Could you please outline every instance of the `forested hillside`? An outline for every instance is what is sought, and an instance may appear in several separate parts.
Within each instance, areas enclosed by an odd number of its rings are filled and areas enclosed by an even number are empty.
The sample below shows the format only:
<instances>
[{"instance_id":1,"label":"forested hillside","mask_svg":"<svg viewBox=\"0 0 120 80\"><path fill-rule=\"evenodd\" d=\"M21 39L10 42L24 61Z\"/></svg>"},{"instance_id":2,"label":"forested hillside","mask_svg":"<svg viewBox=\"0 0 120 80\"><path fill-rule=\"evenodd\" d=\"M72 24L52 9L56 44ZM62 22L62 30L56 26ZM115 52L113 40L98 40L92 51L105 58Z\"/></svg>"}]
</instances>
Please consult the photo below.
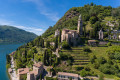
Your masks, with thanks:
<instances>
[{"instance_id":1,"label":"forested hillside","mask_svg":"<svg viewBox=\"0 0 120 80\"><path fill-rule=\"evenodd\" d=\"M10 26L4 25L0 25L0 42L8 42L6 43L15 42L28 42L32 40L37 37L37 35L33 33L28 32L24 30L20 29Z\"/></svg>"},{"instance_id":2,"label":"forested hillside","mask_svg":"<svg viewBox=\"0 0 120 80\"><path fill-rule=\"evenodd\" d=\"M90 32L96 33L96 32L102 28L103 28L103 30L109 29L109 27L105 25L107 21L118 21L119 23L120 15L120 7L116 8L112 8L111 6L106 6L96 5L92 3L91 4L85 5L82 7L74 7L68 10L64 15L53 27L49 27L42 36L45 37L47 37L55 33L53 32L57 29L61 29L65 28L72 29L77 29L77 25L78 17L81 13L83 21L84 22L83 25L85 28L85 36L89 36L90 34ZM95 37L98 35L92 34L91 37ZM117 25L116 28L119 28Z\"/></svg>"},{"instance_id":3,"label":"forested hillside","mask_svg":"<svg viewBox=\"0 0 120 80\"><path fill-rule=\"evenodd\" d=\"M89 76L100 77L102 74L103 78L101 79L98 80L104 80L103 77L106 80L110 80L106 78L110 78L111 80L115 77L120 78L120 72L119 74L120 68L120 54L119 46L112 45L111 42L101 45L98 44L100 40L98 40L98 31L102 28L104 32L104 38L108 37L109 31L111 27L105 24L109 21L115 25L112 29L120 29L120 26L115 24L120 22L120 7L116 8L113 8L109 6L108 7L99 5L96 5L92 3L90 5L86 5L83 7L74 7L67 11L63 17L52 27L50 27L41 35L43 36L39 36L25 45L23 45L18 48L13 56L15 63L16 63L15 68L16 69L23 68L27 68L25 67L32 69L34 62L41 62L45 65L47 69L46 71L48 72L52 72L52 76L57 75L57 72L63 72L76 73L83 77ZM63 28L74 29L76 30L78 22L78 17L81 13L82 16L84 29L84 34L81 38L81 43L83 43L83 45L75 46L74 47L69 44L65 41L61 42L61 31ZM92 39L96 39L95 44L95 46L90 46L88 42L88 39ZM53 37L56 29L61 29L60 31L60 35L55 37ZM7 68L11 67L10 66L10 61L7 61ZM9 57L7 57L7 60L9 60Z\"/></svg>"}]
</instances>

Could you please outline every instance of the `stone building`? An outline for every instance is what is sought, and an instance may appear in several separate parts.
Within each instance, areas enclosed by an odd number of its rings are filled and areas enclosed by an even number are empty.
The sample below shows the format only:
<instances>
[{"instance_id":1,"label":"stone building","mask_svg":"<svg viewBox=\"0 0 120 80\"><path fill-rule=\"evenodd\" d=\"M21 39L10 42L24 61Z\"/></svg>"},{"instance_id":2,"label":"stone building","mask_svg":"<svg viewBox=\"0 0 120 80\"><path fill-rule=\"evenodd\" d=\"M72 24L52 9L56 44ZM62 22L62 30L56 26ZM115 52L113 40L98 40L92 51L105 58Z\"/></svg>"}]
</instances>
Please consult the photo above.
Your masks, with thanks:
<instances>
[{"instance_id":1,"label":"stone building","mask_svg":"<svg viewBox=\"0 0 120 80\"><path fill-rule=\"evenodd\" d=\"M58 72L58 80L70 80L70 78L73 80L79 80L79 75L78 74L70 73L62 72Z\"/></svg>"},{"instance_id":2,"label":"stone building","mask_svg":"<svg viewBox=\"0 0 120 80\"><path fill-rule=\"evenodd\" d=\"M33 65L33 71L28 72L27 75L27 80L35 80L43 73L44 67L43 69L43 64L41 63L37 63Z\"/></svg>"},{"instance_id":3,"label":"stone building","mask_svg":"<svg viewBox=\"0 0 120 80\"><path fill-rule=\"evenodd\" d=\"M82 19L81 14L78 19L78 25L77 30L73 30L65 29L62 30L61 41L61 42L65 41L69 43L69 44L74 46L77 45L77 44L80 39L79 35L80 36L82 36L83 32Z\"/></svg>"},{"instance_id":4,"label":"stone building","mask_svg":"<svg viewBox=\"0 0 120 80\"><path fill-rule=\"evenodd\" d=\"M117 40L115 39L117 39L117 34L113 34L113 39Z\"/></svg>"},{"instance_id":5,"label":"stone building","mask_svg":"<svg viewBox=\"0 0 120 80\"><path fill-rule=\"evenodd\" d=\"M78 19L78 22L77 33L79 33L82 37L83 33L83 27L82 16L80 15Z\"/></svg>"},{"instance_id":6,"label":"stone building","mask_svg":"<svg viewBox=\"0 0 120 80\"><path fill-rule=\"evenodd\" d=\"M17 70L17 76L18 80L22 80L22 76L28 73L29 72L29 68L21 68Z\"/></svg>"},{"instance_id":7,"label":"stone building","mask_svg":"<svg viewBox=\"0 0 120 80\"><path fill-rule=\"evenodd\" d=\"M55 32L55 37L60 35L60 31L57 29Z\"/></svg>"},{"instance_id":8,"label":"stone building","mask_svg":"<svg viewBox=\"0 0 120 80\"><path fill-rule=\"evenodd\" d=\"M103 33L102 28L99 32L99 39L102 40L103 40Z\"/></svg>"},{"instance_id":9,"label":"stone building","mask_svg":"<svg viewBox=\"0 0 120 80\"><path fill-rule=\"evenodd\" d=\"M43 69L43 64L41 63L37 63L33 65L33 71L29 71L29 68L21 68L17 70L17 76L18 80L23 80L22 77L22 76L27 75L27 79L25 80L36 80L40 75L41 74L43 73L44 67Z\"/></svg>"}]
</instances>

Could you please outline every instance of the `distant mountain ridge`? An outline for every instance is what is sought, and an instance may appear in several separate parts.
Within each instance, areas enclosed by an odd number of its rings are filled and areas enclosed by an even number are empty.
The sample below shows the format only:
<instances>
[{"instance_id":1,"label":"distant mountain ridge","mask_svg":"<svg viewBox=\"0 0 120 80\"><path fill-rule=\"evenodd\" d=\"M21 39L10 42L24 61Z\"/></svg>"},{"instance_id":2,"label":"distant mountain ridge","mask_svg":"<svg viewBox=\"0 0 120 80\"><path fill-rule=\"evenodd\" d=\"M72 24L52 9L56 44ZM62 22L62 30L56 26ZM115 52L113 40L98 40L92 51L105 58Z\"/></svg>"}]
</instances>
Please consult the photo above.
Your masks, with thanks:
<instances>
[{"instance_id":1,"label":"distant mountain ridge","mask_svg":"<svg viewBox=\"0 0 120 80\"><path fill-rule=\"evenodd\" d=\"M37 35L33 33L29 32L26 31L12 26L4 25L0 25L0 43L5 42L9 43L13 42L11 43L15 42L15 43L19 42L24 43L22 42L27 42L32 41L35 37L36 39Z\"/></svg>"}]
</instances>

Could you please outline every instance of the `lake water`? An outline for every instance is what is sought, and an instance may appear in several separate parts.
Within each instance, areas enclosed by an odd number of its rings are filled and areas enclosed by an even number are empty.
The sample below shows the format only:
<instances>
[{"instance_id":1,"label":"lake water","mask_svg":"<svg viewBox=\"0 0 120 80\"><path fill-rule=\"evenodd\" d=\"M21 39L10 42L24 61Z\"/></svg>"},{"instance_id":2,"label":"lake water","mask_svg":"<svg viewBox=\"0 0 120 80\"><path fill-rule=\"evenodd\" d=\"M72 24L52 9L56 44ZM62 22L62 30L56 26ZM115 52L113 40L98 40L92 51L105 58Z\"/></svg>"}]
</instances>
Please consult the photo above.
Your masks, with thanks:
<instances>
[{"instance_id":1,"label":"lake water","mask_svg":"<svg viewBox=\"0 0 120 80\"><path fill-rule=\"evenodd\" d=\"M6 70L6 54L8 54L14 51L20 46L23 44L0 44L0 80L9 80Z\"/></svg>"}]
</instances>

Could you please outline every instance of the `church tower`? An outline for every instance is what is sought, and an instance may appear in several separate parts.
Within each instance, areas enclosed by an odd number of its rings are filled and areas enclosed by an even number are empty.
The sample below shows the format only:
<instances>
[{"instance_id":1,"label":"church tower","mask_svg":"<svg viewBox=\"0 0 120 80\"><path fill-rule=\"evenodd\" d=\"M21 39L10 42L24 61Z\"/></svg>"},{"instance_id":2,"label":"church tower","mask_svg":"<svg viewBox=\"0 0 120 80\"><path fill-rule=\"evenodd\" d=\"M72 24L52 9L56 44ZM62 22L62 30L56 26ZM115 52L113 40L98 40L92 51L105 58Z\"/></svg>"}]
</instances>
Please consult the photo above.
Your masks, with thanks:
<instances>
[{"instance_id":1,"label":"church tower","mask_svg":"<svg viewBox=\"0 0 120 80\"><path fill-rule=\"evenodd\" d=\"M81 35L83 35L83 26L82 17L83 16L79 15L78 22L77 32Z\"/></svg>"}]
</instances>

